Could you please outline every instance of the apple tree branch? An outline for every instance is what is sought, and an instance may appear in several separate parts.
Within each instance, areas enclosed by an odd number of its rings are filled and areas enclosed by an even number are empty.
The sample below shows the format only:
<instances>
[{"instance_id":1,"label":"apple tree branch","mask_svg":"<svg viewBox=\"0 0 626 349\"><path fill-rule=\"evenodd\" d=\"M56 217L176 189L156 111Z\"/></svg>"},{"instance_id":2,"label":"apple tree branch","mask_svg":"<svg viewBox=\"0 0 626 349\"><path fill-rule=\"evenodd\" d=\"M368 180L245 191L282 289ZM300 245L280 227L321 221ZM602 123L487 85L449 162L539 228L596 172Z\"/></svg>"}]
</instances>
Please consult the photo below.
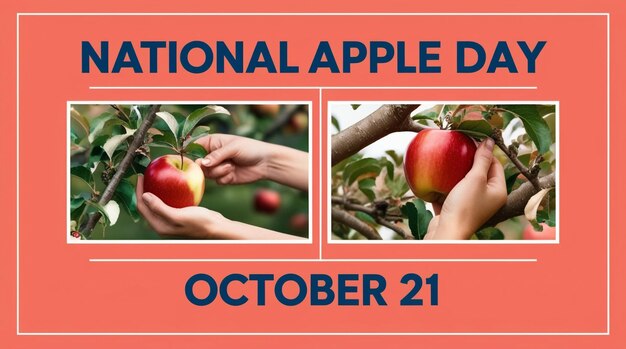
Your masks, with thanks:
<instances>
[{"instance_id":1,"label":"apple tree branch","mask_svg":"<svg viewBox=\"0 0 626 349\"><path fill-rule=\"evenodd\" d=\"M342 131L337 134L332 136L331 155L331 161L333 166L352 155L356 153L368 145L385 136L392 133L402 131L411 131L418 132L426 127L419 124L410 118L410 113L420 105L396 105L388 104L381 107L368 116Z\"/></svg>"},{"instance_id":2,"label":"apple tree branch","mask_svg":"<svg viewBox=\"0 0 626 349\"><path fill-rule=\"evenodd\" d=\"M148 114L133 135L133 139L129 146L127 151L117 168L112 178L106 187L102 195L99 199L98 204L102 206L106 205L112 198L119 184L123 178L126 172L131 165L136 154L136 150L143 145L145 137L149 128L151 127L155 120L156 114L160 109L160 105L153 105L150 109ZM95 212L90 216L88 221L82 230L82 234L88 237L101 217L101 212Z\"/></svg>"}]
</instances>

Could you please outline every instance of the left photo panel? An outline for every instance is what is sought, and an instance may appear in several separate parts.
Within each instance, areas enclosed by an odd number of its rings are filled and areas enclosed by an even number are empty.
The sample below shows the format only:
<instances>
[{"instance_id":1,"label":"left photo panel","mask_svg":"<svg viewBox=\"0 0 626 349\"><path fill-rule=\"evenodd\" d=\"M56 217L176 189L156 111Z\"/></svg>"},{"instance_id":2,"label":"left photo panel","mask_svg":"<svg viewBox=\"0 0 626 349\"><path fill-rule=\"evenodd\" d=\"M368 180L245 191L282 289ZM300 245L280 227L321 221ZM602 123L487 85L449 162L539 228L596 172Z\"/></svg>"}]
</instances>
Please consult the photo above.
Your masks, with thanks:
<instances>
[{"instance_id":1,"label":"left photo panel","mask_svg":"<svg viewBox=\"0 0 626 349\"><path fill-rule=\"evenodd\" d=\"M175 102L107 103L68 102L68 157L67 242L72 243L124 240L150 240L155 242L227 240L247 242L254 241L298 240L306 242L311 240L310 149L310 104L287 104Z\"/></svg>"}]
</instances>

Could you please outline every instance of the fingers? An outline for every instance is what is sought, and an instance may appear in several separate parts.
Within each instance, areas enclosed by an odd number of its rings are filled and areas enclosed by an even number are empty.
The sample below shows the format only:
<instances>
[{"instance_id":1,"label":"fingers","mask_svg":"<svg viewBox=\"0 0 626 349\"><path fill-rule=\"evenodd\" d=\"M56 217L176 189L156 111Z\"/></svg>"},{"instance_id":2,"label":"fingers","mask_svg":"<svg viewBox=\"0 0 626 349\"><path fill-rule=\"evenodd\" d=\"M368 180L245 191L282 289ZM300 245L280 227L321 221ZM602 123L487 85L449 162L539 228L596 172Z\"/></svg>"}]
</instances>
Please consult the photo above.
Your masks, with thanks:
<instances>
[{"instance_id":1,"label":"fingers","mask_svg":"<svg viewBox=\"0 0 626 349\"><path fill-rule=\"evenodd\" d=\"M220 164L213 167L202 167L205 177L210 178L214 178L212 179L223 177L230 173L234 171L234 165L229 161L225 161Z\"/></svg>"},{"instance_id":2,"label":"fingers","mask_svg":"<svg viewBox=\"0 0 626 349\"><path fill-rule=\"evenodd\" d=\"M147 210L147 209L141 198L142 198L143 192L143 184L144 180L143 175L139 175L137 178L136 190L137 206L138 210L142 213L143 216L143 211Z\"/></svg>"},{"instance_id":3,"label":"fingers","mask_svg":"<svg viewBox=\"0 0 626 349\"><path fill-rule=\"evenodd\" d=\"M210 152L201 162L202 166L208 167L212 167L216 166L229 159L233 158L237 153L237 148L231 145L226 145L226 146L216 149Z\"/></svg>"},{"instance_id":4,"label":"fingers","mask_svg":"<svg viewBox=\"0 0 626 349\"><path fill-rule=\"evenodd\" d=\"M144 195L143 188L143 180L144 180L142 175L137 177L136 194L137 200L137 208L139 212L149 224L152 228L156 230L156 228L160 226L164 223L161 218L155 215L148 207L145 203L142 197Z\"/></svg>"},{"instance_id":5,"label":"fingers","mask_svg":"<svg viewBox=\"0 0 626 349\"><path fill-rule=\"evenodd\" d=\"M159 198L155 195L151 193L144 193L141 197L142 200L136 200L139 201L143 201L148 210L166 220L171 222L175 221L177 214L177 209L167 205Z\"/></svg>"},{"instance_id":6,"label":"fingers","mask_svg":"<svg viewBox=\"0 0 626 349\"><path fill-rule=\"evenodd\" d=\"M486 178L492 163L494 142L491 138L487 137L483 142L481 142L475 154L473 166L469 173L477 176L479 175Z\"/></svg>"},{"instance_id":7,"label":"fingers","mask_svg":"<svg viewBox=\"0 0 626 349\"><path fill-rule=\"evenodd\" d=\"M506 187L506 182L505 180L503 167L499 161L493 156L492 162L487 175L489 185Z\"/></svg>"},{"instance_id":8,"label":"fingers","mask_svg":"<svg viewBox=\"0 0 626 349\"><path fill-rule=\"evenodd\" d=\"M494 202L497 202L499 206L504 205L507 201L507 190L506 181L504 175L504 171L502 166L499 161L495 158L493 158L493 161L488 173L488 178L487 185L490 189L493 196Z\"/></svg>"},{"instance_id":9,"label":"fingers","mask_svg":"<svg viewBox=\"0 0 626 349\"><path fill-rule=\"evenodd\" d=\"M221 185L233 184L235 181L235 174L232 172L230 172L225 175L216 179L216 183L220 184Z\"/></svg>"}]
</instances>

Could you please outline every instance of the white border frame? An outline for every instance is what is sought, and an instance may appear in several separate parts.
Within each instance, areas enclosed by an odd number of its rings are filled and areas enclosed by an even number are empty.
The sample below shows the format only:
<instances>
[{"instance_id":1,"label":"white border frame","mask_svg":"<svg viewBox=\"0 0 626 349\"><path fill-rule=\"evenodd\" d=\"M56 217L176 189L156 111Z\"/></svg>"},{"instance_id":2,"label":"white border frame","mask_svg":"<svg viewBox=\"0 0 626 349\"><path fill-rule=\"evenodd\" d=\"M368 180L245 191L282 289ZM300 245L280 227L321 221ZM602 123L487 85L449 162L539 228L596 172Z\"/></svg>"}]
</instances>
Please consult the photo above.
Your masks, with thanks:
<instances>
[{"instance_id":1,"label":"white border frame","mask_svg":"<svg viewBox=\"0 0 626 349\"><path fill-rule=\"evenodd\" d=\"M359 244L368 244L379 245L396 244L403 245L422 244L445 245L449 244L472 245L497 245L504 244L508 245L527 244L532 244L551 245L560 243L560 226L559 222L560 210L560 192L559 188L560 178L560 101L508 101L490 100L486 101L480 100L445 100L383 101L379 100L373 101L356 101L327 101L327 112L328 120L326 120L327 134L327 165L329 170L326 176L328 183L327 188L322 188L327 191L327 198L331 198L332 185L331 187L332 178L330 169L332 168L331 160L331 140L332 136L330 131L332 126L330 117L333 106L355 104L369 105L388 104L465 104L473 105L488 104L514 104L518 105L551 104L555 105L556 145L555 157L556 161L556 169L555 173L557 186L555 187L556 195L556 238L553 240L336 240L332 239L332 220L328 219L327 230L327 244L332 245ZM327 201L328 206L326 212L329 218L331 215L332 205Z\"/></svg>"},{"instance_id":2,"label":"white border frame","mask_svg":"<svg viewBox=\"0 0 626 349\"><path fill-rule=\"evenodd\" d=\"M73 12L46 13L40 12L17 12L16 17L16 145L16 267L16 335L39 335L84 336L97 335L120 336L150 335L183 336L209 336L213 335L230 336L298 336L302 335L317 336L467 336L518 336L522 335L535 336L603 336L610 335L610 165L610 122L607 123L607 293L607 327L606 332L473 332L371 332L362 333L358 332L349 333L343 332L309 332L287 333L278 332L274 333L250 332L181 332L156 333L148 332L108 332L88 333L66 332L51 333L39 332L21 332L19 328L19 306L20 302L19 289L20 280L19 275L19 187L20 183L19 178L19 118L20 110L19 106L20 38L19 32L20 24L20 16L602 16L606 17L607 33L607 80L606 84L607 102L607 120L610 121L610 12L585 12L581 13L571 12L462 12L400 13L394 12L386 13L382 12L372 13L319 13L270 13L178 13L174 12L156 13L123 13L107 12L103 13ZM321 124L322 114L321 106L322 98L322 90L320 87L320 120ZM322 244L320 236L320 262L323 262L321 248ZM398 89L411 89L411 87L398 87ZM242 85L241 89L251 88Z\"/></svg>"},{"instance_id":3,"label":"white border frame","mask_svg":"<svg viewBox=\"0 0 626 349\"><path fill-rule=\"evenodd\" d=\"M267 104L290 105L306 105L308 108L308 164L309 168L308 175L308 185L309 189L307 194L308 198L308 238L304 240L72 240L68 232L67 237L67 244L93 244L97 245L104 244L130 244L167 245L171 244L175 245L218 244L288 244L292 245L313 244L313 232L312 227L313 215L313 190L312 186L313 182L312 141L312 111L313 101L261 101L257 100L251 101L147 101L127 101L123 100L117 101L106 101L67 101L67 120L66 135L67 143L66 147L67 151L67 204L71 195L70 180L71 175L69 170L70 160L70 111L72 105L98 105L121 104L153 104L158 103L164 105L207 105L211 104L220 105L258 105ZM67 231L69 232L69 227L71 219L69 203L67 209Z\"/></svg>"}]
</instances>

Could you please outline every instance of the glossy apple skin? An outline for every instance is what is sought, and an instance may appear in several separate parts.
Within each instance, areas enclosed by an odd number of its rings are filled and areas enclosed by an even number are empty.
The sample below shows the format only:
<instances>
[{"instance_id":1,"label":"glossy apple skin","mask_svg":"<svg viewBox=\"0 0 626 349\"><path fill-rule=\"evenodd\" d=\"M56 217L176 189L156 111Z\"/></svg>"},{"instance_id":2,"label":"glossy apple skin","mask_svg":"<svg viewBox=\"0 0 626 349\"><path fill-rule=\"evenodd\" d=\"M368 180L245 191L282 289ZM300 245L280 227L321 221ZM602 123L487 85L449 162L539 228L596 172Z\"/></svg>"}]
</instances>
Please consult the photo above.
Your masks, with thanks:
<instances>
[{"instance_id":1,"label":"glossy apple skin","mask_svg":"<svg viewBox=\"0 0 626 349\"><path fill-rule=\"evenodd\" d=\"M471 138L458 131L438 130L421 130L410 144L405 155L404 164L405 177L413 193L419 198L428 202L441 202L458 182L462 180L472 167L477 147Z\"/></svg>"},{"instance_id":2,"label":"glossy apple skin","mask_svg":"<svg viewBox=\"0 0 626 349\"><path fill-rule=\"evenodd\" d=\"M539 232L533 228L532 224L528 224L525 228L523 232L523 240L556 240L556 227L551 227L545 223L541 223L542 227L543 227L543 231Z\"/></svg>"},{"instance_id":3,"label":"glossy apple skin","mask_svg":"<svg viewBox=\"0 0 626 349\"><path fill-rule=\"evenodd\" d=\"M272 214L276 212L280 208L281 198L279 193L275 191L267 189L260 189L256 191L254 198L254 207L257 212Z\"/></svg>"},{"instance_id":4,"label":"glossy apple skin","mask_svg":"<svg viewBox=\"0 0 626 349\"><path fill-rule=\"evenodd\" d=\"M166 155L155 159L149 164L144 173L144 192L149 192L157 196L167 205L177 208L181 208L191 206L197 206L200 202L204 192L205 182L204 175L200 167L189 158L183 157L183 162L181 167L181 155Z\"/></svg>"}]
</instances>

